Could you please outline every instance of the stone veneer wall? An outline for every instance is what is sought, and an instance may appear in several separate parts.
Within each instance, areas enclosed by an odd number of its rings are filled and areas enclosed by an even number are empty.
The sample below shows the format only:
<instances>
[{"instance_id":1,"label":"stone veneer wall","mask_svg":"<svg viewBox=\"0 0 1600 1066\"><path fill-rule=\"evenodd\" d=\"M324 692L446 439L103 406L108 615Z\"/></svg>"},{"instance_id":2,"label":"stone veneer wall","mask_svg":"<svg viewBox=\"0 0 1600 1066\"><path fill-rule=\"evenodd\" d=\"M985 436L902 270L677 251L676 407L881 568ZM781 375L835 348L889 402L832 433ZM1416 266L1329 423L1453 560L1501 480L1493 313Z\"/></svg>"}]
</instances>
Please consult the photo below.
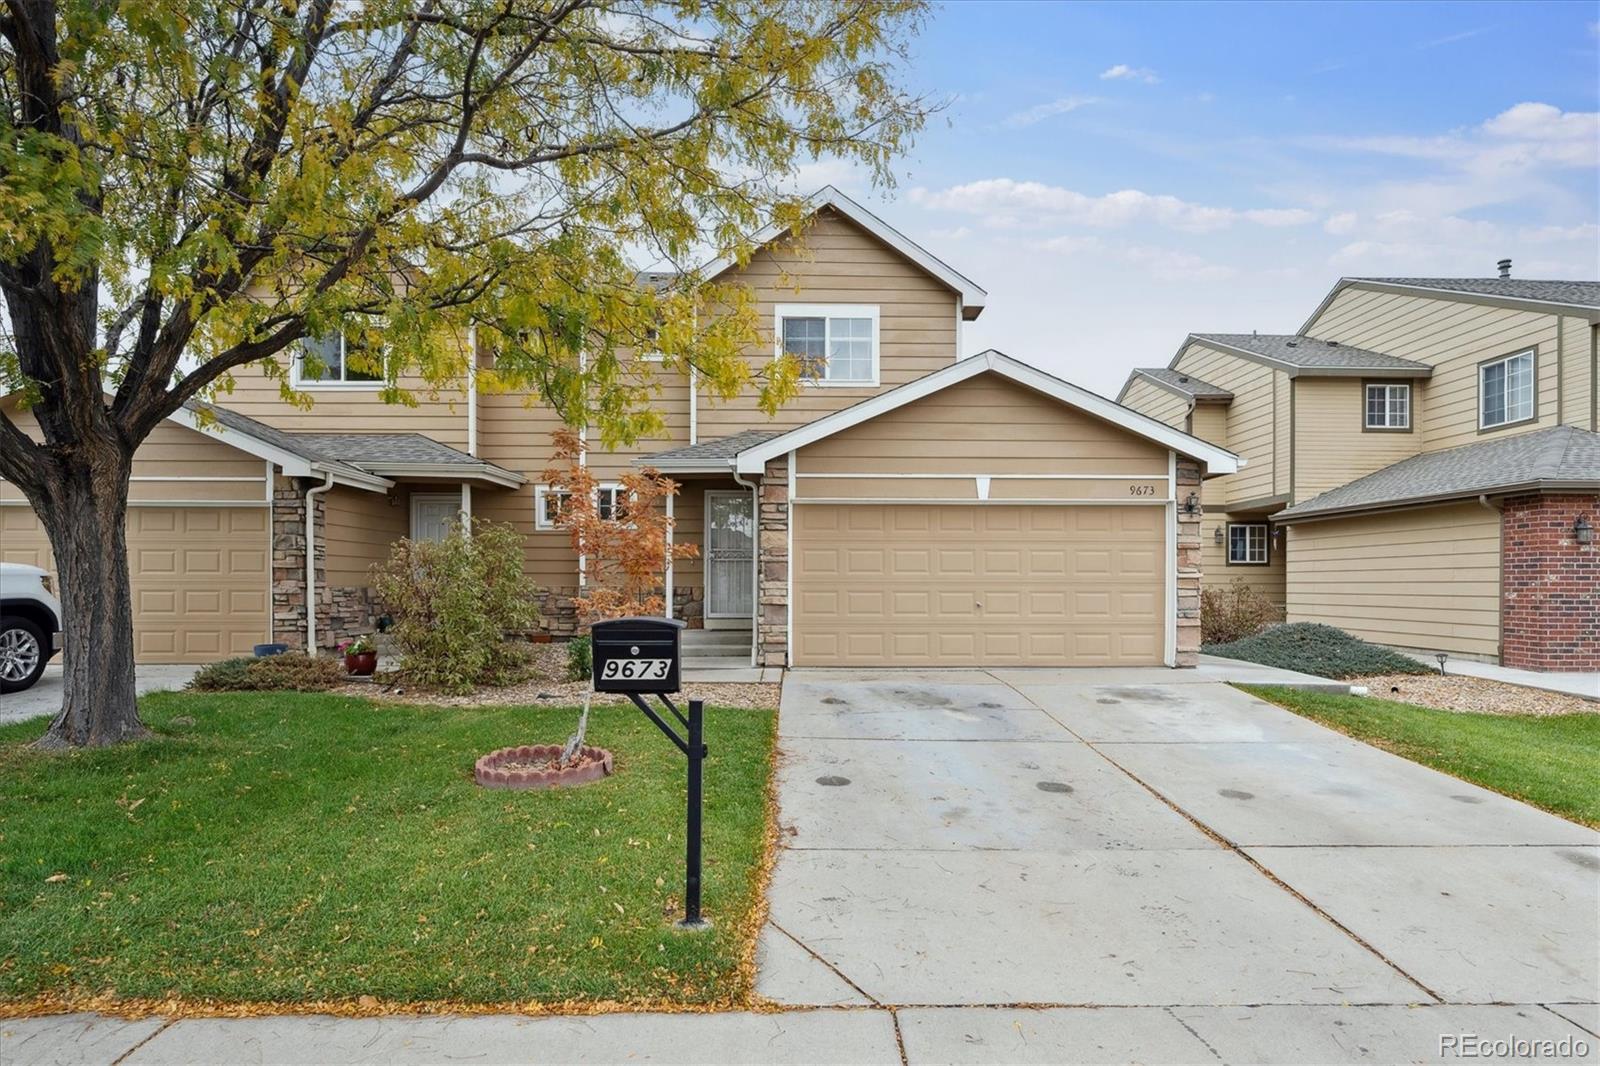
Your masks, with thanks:
<instances>
[{"instance_id":1,"label":"stone veneer wall","mask_svg":"<svg viewBox=\"0 0 1600 1066\"><path fill-rule=\"evenodd\" d=\"M1199 493L1201 486L1200 465L1193 460L1178 457L1176 467L1177 533L1176 587L1177 597L1176 645L1176 665L1181 668L1198 666L1201 637L1200 606L1202 579L1202 530L1203 507L1192 514L1185 513L1182 502L1192 492Z\"/></svg>"},{"instance_id":2,"label":"stone veneer wall","mask_svg":"<svg viewBox=\"0 0 1600 1066\"><path fill-rule=\"evenodd\" d=\"M1581 515L1600 531L1600 495L1554 494L1511 497L1502 502L1502 665L1541 671L1600 671L1600 543L1578 544L1572 530Z\"/></svg>"},{"instance_id":3,"label":"stone veneer wall","mask_svg":"<svg viewBox=\"0 0 1600 1066\"><path fill-rule=\"evenodd\" d=\"M758 601L756 643L758 664L770 667L786 667L788 639L788 538L789 518L788 457L768 462L760 486L758 545L759 558L757 595Z\"/></svg>"},{"instance_id":4,"label":"stone veneer wall","mask_svg":"<svg viewBox=\"0 0 1600 1066\"><path fill-rule=\"evenodd\" d=\"M306 612L305 562L305 490L311 484L277 474L274 481L272 519L272 615L273 640L301 651L305 646ZM337 587L329 589L326 583L325 497L320 494L314 498L316 530L317 637L320 650L333 651L342 640L374 632L377 611L372 591L364 587Z\"/></svg>"},{"instance_id":5,"label":"stone veneer wall","mask_svg":"<svg viewBox=\"0 0 1600 1066\"><path fill-rule=\"evenodd\" d=\"M539 619L536 631L549 634L555 640L565 640L580 634L582 630L575 601L580 591L576 586L540 588L537 592ZM674 586L674 617L685 621L690 629L703 628L703 589L698 586L690 587Z\"/></svg>"}]
</instances>

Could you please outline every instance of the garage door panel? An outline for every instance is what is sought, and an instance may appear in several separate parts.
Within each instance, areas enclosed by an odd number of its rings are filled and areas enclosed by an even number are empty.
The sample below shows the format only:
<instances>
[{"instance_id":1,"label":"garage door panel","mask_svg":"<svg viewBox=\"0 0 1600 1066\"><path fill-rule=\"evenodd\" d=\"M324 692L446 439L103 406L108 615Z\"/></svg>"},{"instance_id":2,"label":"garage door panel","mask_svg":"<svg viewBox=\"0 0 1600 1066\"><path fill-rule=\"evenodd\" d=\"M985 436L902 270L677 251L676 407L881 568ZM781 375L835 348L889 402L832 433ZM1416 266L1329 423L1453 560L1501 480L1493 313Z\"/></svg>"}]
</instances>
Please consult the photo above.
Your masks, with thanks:
<instances>
[{"instance_id":1,"label":"garage door panel","mask_svg":"<svg viewBox=\"0 0 1600 1066\"><path fill-rule=\"evenodd\" d=\"M863 505L803 505L795 508L794 643L796 665L1132 665L1162 661L1165 590L1160 561L1166 553L1163 507L978 506ZM828 542L843 537L859 542L837 550Z\"/></svg>"},{"instance_id":2,"label":"garage door panel","mask_svg":"<svg viewBox=\"0 0 1600 1066\"><path fill-rule=\"evenodd\" d=\"M270 634L268 515L266 507L190 508L139 506L128 510L127 529L135 656L138 662L202 662L233 654L247 654ZM31 510L24 507L0 507L0 558L54 569L45 533Z\"/></svg>"}]
</instances>

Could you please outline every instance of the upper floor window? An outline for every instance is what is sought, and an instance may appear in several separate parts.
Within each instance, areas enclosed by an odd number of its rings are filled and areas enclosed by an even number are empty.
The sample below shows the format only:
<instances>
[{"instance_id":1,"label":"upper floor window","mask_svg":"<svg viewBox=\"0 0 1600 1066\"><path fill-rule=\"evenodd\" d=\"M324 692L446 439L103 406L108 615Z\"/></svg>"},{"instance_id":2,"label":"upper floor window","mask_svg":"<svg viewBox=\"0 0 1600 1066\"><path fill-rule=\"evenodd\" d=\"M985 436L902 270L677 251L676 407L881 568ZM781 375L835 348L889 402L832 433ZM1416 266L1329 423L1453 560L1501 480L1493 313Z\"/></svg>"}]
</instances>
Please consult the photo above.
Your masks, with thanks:
<instances>
[{"instance_id":1,"label":"upper floor window","mask_svg":"<svg viewBox=\"0 0 1600 1066\"><path fill-rule=\"evenodd\" d=\"M1268 547L1268 527L1266 523L1230 523L1227 528L1228 534L1228 554L1227 561L1229 565L1265 565L1269 562Z\"/></svg>"},{"instance_id":2,"label":"upper floor window","mask_svg":"<svg viewBox=\"0 0 1600 1066\"><path fill-rule=\"evenodd\" d=\"M558 529L565 512L570 495L567 491L544 485L535 487L535 527L541 530Z\"/></svg>"},{"instance_id":3,"label":"upper floor window","mask_svg":"<svg viewBox=\"0 0 1600 1066\"><path fill-rule=\"evenodd\" d=\"M1411 385L1407 383L1370 383L1365 386L1365 414L1364 427L1369 430L1409 430L1411 426Z\"/></svg>"},{"instance_id":4,"label":"upper floor window","mask_svg":"<svg viewBox=\"0 0 1600 1066\"><path fill-rule=\"evenodd\" d=\"M349 385L372 386L383 383L384 377L382 370L383 354L381 346L373 344L366 333L354 327L335 333L302 339L294 361L294 385Z\"/></svg>"},{"instance_id":5,"label":"upper floor window","mask_svg":"<svg viewBox=\"0 0 1600 1066\"><path fill-rule=\"evenodd\" d=\"M879 313L876 305L778 305L775 331L779 354L790 354L802 361L802 377L815 384L829 386L876 386L879 382Z\"/></svg>"},{"instance_id":6,"label":"upper floor window","mask_svg":"<svg viewBox=\"0 0 1600 1066\"><path fill-rule=\"evenodd\" d=\"M1535 351L1530 349L1482 363L1479 367L1480 429L1495 428L1534 419L1535 413Z\"/></svg>"}]
</instances>

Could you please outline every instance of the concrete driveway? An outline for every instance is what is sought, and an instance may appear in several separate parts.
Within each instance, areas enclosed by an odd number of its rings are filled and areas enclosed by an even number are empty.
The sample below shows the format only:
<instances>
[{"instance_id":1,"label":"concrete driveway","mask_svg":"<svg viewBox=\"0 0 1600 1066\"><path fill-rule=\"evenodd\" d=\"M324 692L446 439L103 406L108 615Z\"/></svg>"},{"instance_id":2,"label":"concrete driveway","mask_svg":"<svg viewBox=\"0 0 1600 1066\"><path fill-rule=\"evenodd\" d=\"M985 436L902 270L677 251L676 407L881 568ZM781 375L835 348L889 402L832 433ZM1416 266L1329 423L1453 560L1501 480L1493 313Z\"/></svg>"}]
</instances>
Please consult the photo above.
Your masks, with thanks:
<instances>
[{"instance_id":1,"label":"concrete driveway","mask_svg":"<svg viewBox=\"0 0 1600 1066\"><path fill-rule=\"evenodd\" d=\"M0 724L25 720L30 718L56 714L62 707L62 668L59 659L49 665L37 684L24 692L0 695ZM154 691L182 688L200 667L191 665L141 665L136 668L136 689L139 694Z\"/></svg>"},{"instance_id":2,"label":"concrete driveway","mask_svg":"<svg viewBox=\"0 0 1600 1066\"><path fill-rule=\"evenodd\" d=\"M908 1061L1450 1061L1442 1040L1456 1034L1585 1041L1590 1062L1600 1044L1600 834L1346 738L1200 674L1159 670L950 672L938 675L799 670L786 675L780 718L780 850L761 947L758 991L780 1003L862 1008L891 1014Z\"/></svg>"}]
</instances>

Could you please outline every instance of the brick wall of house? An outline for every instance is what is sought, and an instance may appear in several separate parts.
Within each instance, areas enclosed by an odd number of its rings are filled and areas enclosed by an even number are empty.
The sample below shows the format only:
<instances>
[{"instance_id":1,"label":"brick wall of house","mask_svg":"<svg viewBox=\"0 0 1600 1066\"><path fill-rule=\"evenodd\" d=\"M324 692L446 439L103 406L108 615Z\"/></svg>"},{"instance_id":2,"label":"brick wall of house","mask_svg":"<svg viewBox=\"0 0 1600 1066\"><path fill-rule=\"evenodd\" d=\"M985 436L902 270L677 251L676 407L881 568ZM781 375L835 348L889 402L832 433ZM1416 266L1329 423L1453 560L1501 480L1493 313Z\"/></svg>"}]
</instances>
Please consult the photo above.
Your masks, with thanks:
<instances>
[{"instance_id":1,"label":"brick wall of house","mask_svg":"<svg viewBox=\"0 0 1600 1066\"><path fill-rule=\"evenodd\" d=\"M1179 457L1176 466L1177 531L1176 589L1177 597L1176 648L1176 667L1197 667L1201 640L1200 604L1202 579L1202 536L1203 507L1190 514L1184 511L1183 502L1190 493L1200 493L1201 479L1200 465L1192 460Z\"/></svg>"},{"instance_id":2,"label":"brick wall of house","mask_svg":"<svg viewBox=\"0 0 1600 1066\"><path fill-rule=\"evenodd\" d=\"M1527 669L1575 671L1600 670L1600 543L1578 544L1573 529L1580 515L1600 530L1600 495L1567 494L1508 497L1502 504L1502 665Z\"/></svg>"},{"instance_id":3,"label":"brick wall of house","mask_svg":"<svg viewBox=\"0 0 1600 1066\"><path fill-rule=\"evenodd\" d=\"M768 462L760 488L758 547L760 563L758 570L758 624L755 636L758 663L763 666L787 667L788 623L788 539L789 517L788 462L786 457Z\"/></svg>"}]
</instances>

